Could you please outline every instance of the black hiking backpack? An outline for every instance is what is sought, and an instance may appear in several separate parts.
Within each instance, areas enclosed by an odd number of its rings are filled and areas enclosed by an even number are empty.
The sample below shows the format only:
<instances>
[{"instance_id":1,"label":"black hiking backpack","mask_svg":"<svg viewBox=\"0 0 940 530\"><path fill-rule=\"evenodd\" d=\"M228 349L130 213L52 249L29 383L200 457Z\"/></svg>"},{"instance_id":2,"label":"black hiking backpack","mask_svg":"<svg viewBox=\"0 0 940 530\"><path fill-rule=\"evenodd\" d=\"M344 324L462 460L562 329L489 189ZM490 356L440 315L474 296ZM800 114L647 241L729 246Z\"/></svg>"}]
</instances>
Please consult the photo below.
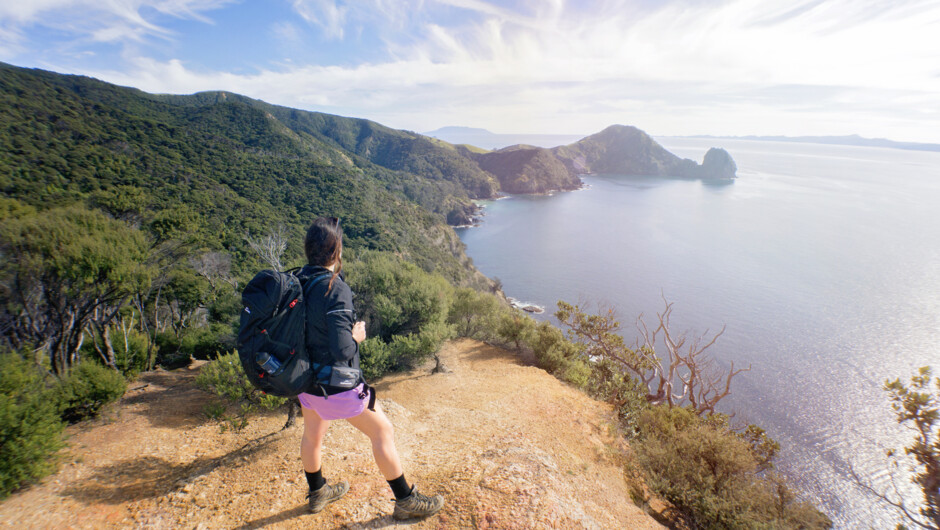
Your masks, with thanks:
<instances>
[{"instance_id":1,"label":"black hiking backpack","mask_svg":"<svg viewBox=\"0 0 940 530\"><path fill-rule=\"evenodd\" d=\"M248 379L255 387L267 394L292 398L303 392L315 393L327 397L326 387L337 389L351 389L362 383L370 394L369 409L374 411L375 391L365 383L360 370L345 366L334 366L306 351L306 314L305 293L310 292L316 283L331 276L331 272L303 279L296 274L301 268L283 272L264 270L255 275L242 292L243 309L240 319L240 328L237 342L240 361Z\"/></svg>"},{"instance_id":2,"label":"black hiking backpack","mask_svg":"<svg viewBox=\"0 0 940 530\"><path fill-rule=\"evenodd\" d=\"M258 273L243 290L242 297L244 308L241 314L239 335L237 340L240 361L249 380L255 387L268 394L284 397L294 397L316 386L311 360L305 346L306 311L303 292L317 282L329 276L325 274L302 281L296 274L296 269L284 272L265 270Z\"/></svg>"}]
</instances>

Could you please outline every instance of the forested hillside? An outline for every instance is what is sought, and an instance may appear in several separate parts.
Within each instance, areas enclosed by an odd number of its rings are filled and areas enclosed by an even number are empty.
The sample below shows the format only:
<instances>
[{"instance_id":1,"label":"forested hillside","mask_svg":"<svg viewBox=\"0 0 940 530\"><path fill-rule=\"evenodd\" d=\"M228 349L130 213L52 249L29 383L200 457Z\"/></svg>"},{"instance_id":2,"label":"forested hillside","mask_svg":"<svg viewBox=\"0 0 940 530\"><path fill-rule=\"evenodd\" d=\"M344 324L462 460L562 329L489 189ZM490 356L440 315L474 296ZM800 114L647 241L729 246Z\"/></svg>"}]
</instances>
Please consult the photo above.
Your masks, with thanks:
<instances>
[{"instance_id":1,"label":"forested hillside","mask_svg":"<svg viewBox=\"0 0 940 530\"><path fill-rule=\"evenodd\" d=\"M459 147L463 153L477 161L481 168L496 175L499 179L503 190L512 193L544 193L554 190L572 190L581 187L581 181L577 173L568 170L565 164L548 149L522 145L518 145L483 153L476 153L465 147Z\"/></svg>"},{"instance_id":2,"label":"forested hillside","mask_svg":"<svg viewBox=\"0 0 940 530\"><path fill-rule=\"evenodd\" d=\"M245 235L260 236L280 224L289 232L287 255L300 255L300 229L318 214L341 217L350 247L396 251L427 270L437 270L456 282L469 282L474 275L454 235L443 223L449 213L453 219L473 209L469 196L490 196L495 188L485 174L454 152L413 135L394 131L370 122L281 108L226 93L209 93L190 96L154 96L90 79L1 65L0 74L0 188L4 196L41 208L80 202L134 224L158 239L193 236L205 247L232 253L236 268L247 259ZM398 152L389 146L398 143L421 147L427 157Z\"/></svg>"},{"instance_id":3,"label":"forested hillside","mask_svg":"<svg viewBox=\"0 0 940 530\"><path fill-rule=\"evenodd\" d=\"M453 324L446 322L454 292L496 291L495 283L476 271L447 220L462 222L476 209L470 197L489 197L498 189L495 180L450 146L370 122L282 108L228 93L204 93L191 96L152 95L91 79L0 65L0 365L0 498L42 476L53 467L50 457L60 446L62 423L83 421L126 390L125 380L158 366L172 368L234 352L243 285L259 270L303 265L303 232L316 216L337 216L345 233L344 267L371 336L363 345L363 365L371 377L423 361L454 333ZM245 401L243 413L284 400ZM231 383L246 393L243 376Z\"/></svg>"}]
</instances>

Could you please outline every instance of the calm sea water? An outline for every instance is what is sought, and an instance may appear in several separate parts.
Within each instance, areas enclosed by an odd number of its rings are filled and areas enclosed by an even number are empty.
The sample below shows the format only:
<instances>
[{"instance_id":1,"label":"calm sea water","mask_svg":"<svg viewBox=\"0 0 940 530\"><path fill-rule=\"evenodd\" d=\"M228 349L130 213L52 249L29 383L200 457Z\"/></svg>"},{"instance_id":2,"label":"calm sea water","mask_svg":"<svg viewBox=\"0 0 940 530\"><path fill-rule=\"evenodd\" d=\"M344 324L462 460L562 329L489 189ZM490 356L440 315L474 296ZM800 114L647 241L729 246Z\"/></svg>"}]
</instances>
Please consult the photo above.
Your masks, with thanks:
<instances>
[{"instance_id":1,"label":"calm sea water","mask_svg":"<svg viewBox=\"0 0 940 530\"><path fill-rule=\"evenodd\" d=\"M733 393L720 408L766 428L782 445L781 468L841 528L892 528L900 519L849 479L850 467L880 488L890 486L884 449L908 444L909 434L895 422L882 384L886 378L908 379L919 365L932 364L940 372L940 153L852 147L748 141L661 138L663 145L679 156L700 160L709 146L726 147L739 165L737 181L724 185L674 179L604 175L583 177L589 189L547 196L519 196L488 203L483 225L458 231L477 267L487 275L501 279L507 295L547 307L546 319L558 300L603 300L619 309L629 340L635 338L632 325L638 314L653 315L664 308L662 296L674 303L673 329L699 332L728 328L711 351L725 365L753 367L734 380ZM911 501L921 499L904 476L898 481Z\"/></svg>"}]
</instances>

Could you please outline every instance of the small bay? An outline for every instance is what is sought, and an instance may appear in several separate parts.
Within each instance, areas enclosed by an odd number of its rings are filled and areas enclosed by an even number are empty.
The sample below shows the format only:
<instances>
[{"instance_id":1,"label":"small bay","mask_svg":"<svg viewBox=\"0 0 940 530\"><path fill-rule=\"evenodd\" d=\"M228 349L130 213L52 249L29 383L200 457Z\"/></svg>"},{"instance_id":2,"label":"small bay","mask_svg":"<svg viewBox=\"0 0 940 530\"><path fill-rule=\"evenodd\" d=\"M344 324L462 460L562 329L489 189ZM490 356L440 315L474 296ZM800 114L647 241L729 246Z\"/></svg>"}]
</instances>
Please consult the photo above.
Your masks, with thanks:
<instances>
[{"instance_id":1,"label":"small bay","mask_svg":"<svg viewBox=\"0 0 940 530\"><path fill-rule=\"evenodd\" d=\"M652 318L664 308L663 296L674 304L673 329L699 333L727 329L711 351L724 366L752 366L734 380L732 396L722 402L721 410L736 413L735 421L758 423L782 444L780 467L841 528L892 527L901 520L851 481L850 468L883 489L890 486L884 449L908 444L909 434L896 423L882 385L886 378L908 380L918 366L929 364L940 370L940 153L842 146L715 139L659 138L665 147L677 155L700 161L708 147L723 147L737 160L739 179L730 183L614 175L583 176L587 189L548 196L517 196L487 203L483 225L458 231L477 267L488 276L500 278L508 296L544 306L549 319L558 299L603 301L617 308L629 343L635 338L633 323L640 312ZM909 500L921 499L904 477L898 483Z\"/></svg>"}]
</instances>

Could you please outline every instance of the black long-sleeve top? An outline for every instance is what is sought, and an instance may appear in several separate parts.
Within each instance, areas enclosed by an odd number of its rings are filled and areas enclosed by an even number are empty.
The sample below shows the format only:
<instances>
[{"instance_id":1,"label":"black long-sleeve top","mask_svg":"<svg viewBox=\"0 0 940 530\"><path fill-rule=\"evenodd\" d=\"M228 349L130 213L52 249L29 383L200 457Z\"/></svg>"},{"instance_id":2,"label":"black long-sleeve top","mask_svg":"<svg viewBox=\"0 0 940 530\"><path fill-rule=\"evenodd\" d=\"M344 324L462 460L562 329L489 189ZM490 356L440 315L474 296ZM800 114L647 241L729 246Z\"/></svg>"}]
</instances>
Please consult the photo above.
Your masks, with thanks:
<instances>
[{"instance_id":1,"label":"black long-sleeve top","mask_svg":"<svg viewBox=\"0 0 940 530\"><path fill-rule=\"evenodd\" d=\"M325 267L306 265L299 276L304 279L307 327L306 332L306 347L312 358L330 359L333 365L344 365L358 369L360 361L358 344L352 339L352 330L356 317L352 301L352 292L341 274L333 281L332 288L328 289L331 273ZM322 274L328 274L324 279L315 280ZM312 286L309 281L317 281ZM335 393L328 390L328 394Z\"/></svg>"}]
</instances>

